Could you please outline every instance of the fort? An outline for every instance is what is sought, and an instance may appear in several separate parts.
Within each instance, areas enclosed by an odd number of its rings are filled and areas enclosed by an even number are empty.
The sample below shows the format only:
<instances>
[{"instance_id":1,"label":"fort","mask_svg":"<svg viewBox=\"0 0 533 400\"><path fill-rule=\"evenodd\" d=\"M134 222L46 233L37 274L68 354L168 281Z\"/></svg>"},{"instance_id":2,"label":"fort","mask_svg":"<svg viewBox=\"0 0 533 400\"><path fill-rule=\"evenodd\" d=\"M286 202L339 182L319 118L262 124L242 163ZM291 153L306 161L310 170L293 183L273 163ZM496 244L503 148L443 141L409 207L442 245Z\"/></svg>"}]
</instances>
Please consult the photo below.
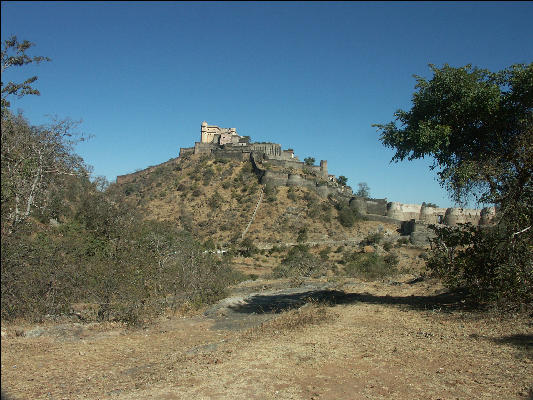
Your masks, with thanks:
<instances>
[{"instance_id":1,"label":"fort","mask_svg":"<svg viewBox=\"0 0 533 400\"><path fill-rule=\"evenodd\" d=\"M201 125L199 142L195 142L194 147L180 148L179 158L185 158L192 155L206 155L216 158L231 159L243 162L250 160L259 180L263 185L304 187L314 191L322 198L333 198L338 202L344 203L369 219L397 224L403 233L411 235L411 241L425 243L430 235L428 228L429 224L441 224L452 226L462 223L470 223L474 225L486 225L491 223L495 215L495 207L482 209L442 208L424 204L404 204L397 202L389 202L385 199L373 199L354 196L352 189L348 186L339 184L335 176L328 174L327 161L321 160L319 166L300 161L292 149L283 150L280 144L268 142L255 143L251 141L249 136L240 136L235 128L222 128L215 125L209 125L204 121ZM139 174L149 172L158 166L153 166L137 172L117 177L117 184L127 183ZM166 162L162 165L174 162L175 158Z\"/></svg>"}]
</instances>

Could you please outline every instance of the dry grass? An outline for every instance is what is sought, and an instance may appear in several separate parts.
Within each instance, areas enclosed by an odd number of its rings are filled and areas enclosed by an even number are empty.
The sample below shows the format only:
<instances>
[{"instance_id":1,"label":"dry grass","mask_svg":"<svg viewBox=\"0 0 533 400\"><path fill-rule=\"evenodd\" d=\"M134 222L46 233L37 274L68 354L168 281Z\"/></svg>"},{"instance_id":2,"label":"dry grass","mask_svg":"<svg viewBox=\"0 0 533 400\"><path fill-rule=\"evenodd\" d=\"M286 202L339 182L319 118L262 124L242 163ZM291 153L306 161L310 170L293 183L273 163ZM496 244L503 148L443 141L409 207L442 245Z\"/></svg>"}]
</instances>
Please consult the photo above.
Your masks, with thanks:
<instances>
[{"instance_id":1,"label":"dry grass","mask_svg":"<svg viewBox=\"0 0 533 400\"><path fill-rule=\"evenodd\" d=\"M343 288L354 299L332 307L312 303L301 309L281 313L268 323L247 332L211 330L212 322L204 317L163 319L147 329L129 331L117 326L100 329L96 326L65 336L22 337L15 334L16 326L6 326L7 336L2 338L2 386L16 399L250 399L333 399L337 400L370 399L507 399L526 400L533 381L532 324L527 315L504 315L448 310L431 302L443 289L434 282L426 281L415 284L390 285L382 282L364 282L355 280Z\"/></svg>"},{"instance_id":2,"label":"dry grass","mask_svg":"<svg viewBox=\"0 0 533 400\"><path fill-rule=\"evenodd\" d=\"M254 339L271 335L277 335L282 332L300 330L311 325L318 325L324 323L329 323L335 320L339 316L329 306L312 301L299 308L286 311L280 314L273 319L251 328L246 331L242 334L243 338Z\"/></svg>"}]
</instances>

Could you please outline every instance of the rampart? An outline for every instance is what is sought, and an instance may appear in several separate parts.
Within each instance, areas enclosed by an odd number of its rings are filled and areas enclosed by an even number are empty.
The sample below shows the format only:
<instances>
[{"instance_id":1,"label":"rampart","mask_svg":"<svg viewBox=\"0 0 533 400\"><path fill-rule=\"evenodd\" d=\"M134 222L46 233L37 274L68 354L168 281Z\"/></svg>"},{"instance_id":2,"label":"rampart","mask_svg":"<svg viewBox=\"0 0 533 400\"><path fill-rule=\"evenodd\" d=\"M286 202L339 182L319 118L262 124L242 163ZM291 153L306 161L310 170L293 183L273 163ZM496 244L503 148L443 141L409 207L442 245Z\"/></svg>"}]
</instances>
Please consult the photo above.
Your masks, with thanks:
<instances>
[{"instance_id":1,"label":"rampart","mask_svg":"<svg viewBox=\"0 0 533 400\"><path fill-rule=\"evenodd\" d=\"M320 196L324 198L333 195L346 197L346 202L353 196L352 189L348 186L339 185L336 181L332 182L325 179L324 174L327 176L327 164L321 161L321 166L311 166L315 169L306 168L310 166L298 161L280 160L267 158L261 152L251 152L250 157L253 167L259 178L261 184L270 184L276 186L290 186L305 187L313 190ZM284 169L278 170L274 170L270 169L271 166L284 167ZM322 168L326 168L325 172Z\"/></svg>"},{"instance_id":2,"label":"rampart","mask_svg":"<svg viewBox=\"0 0 533 400\"><path fill-rule=\"evenodd\" d=\"M391 202L387 204L387 216L391 218L403 221L407 221L414 220L429 224L445 224L450 226L454 226L461 223L470 223L474 225L485 225L490 223L494 217L495 213L494 207L481 209L451 208L440 208L417 204L404 204L396 202Z\"/></svg>"},{"instance_id":3,"label":"rampart","mask_svg":"<svg viewBox=\"0 0 533 400\"><path fill-rule=\"evenodd\" d=\"M136 171L132 173L123 175L117 176L116 181L117 184L122 184L130 182L134 180L134 179L147 173L150 173L157 169L157 168L175 163L178 159L179 158L173 158L161 164L154 166L150 166L142 170Z\"/></svg>"}]
</instances>

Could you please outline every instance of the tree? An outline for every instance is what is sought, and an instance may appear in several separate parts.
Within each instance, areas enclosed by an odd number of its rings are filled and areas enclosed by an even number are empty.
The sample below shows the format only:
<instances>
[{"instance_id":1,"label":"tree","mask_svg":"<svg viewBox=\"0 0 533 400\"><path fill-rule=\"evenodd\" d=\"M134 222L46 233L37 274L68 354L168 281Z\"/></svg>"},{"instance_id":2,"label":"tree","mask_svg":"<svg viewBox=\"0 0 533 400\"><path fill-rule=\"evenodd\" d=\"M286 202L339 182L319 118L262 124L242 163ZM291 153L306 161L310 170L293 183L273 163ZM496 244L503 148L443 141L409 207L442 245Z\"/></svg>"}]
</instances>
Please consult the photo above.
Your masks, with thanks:
<instances>
[{"instance_id":1,"label":"tree","mask_svg":"<svg viewBox=\"0 0 533 400\"><path fill-rule=\"evenodd\" d=\"M69 120L53 121L47 126L32 126L21 114L15 115L10 111L9 96L39 95L39 91L31 86L37 79L36 75L20 83L9 82L5 85L1 82L1 168L2 234L12 232L16 225L24 221L36 209L42 210L51 204L51 196L61 185L67 175L87 175L88 171L82 159L74 153L73 146L79 139L75 141L73 130L75 123ZM26 55L26 51L34 44L28 41L19 42L15 36L2 43L1 58L2 78L5 71L12 67L20 67L35 62L50 61L48 57Z\"/></svg>"},{"instance_id":2,"label":"tree","mask_svg":"<svg viewBox=\"0 0 533 400\"><path fill-rule=\"evenodd\" d=\"M23 66L32 63L39 63L43 61L51 61L48 57L38 56L30 56L25 53L34 44L26 40L19 42L16 36L13 36L3 42L1 53L1 72L3 77L6 70L14 66ZM37 76L33 76L20 83L9 82L4 86L3 80L1 83L1 108L3 109L10 106L10 102L6 99L10 95L15 95L19 97L30 94L36 95L40 95L39 91L31 85L38 79Z\"/></svg>"},{"instance_id":3,"label":"tree","mask_svg":"<svg viewBox=\"0 0 533 400\"><path fill-rule=\"evenodd\" d=\"M315 161L315 158L311 157L306 157L304 160L305 165L310 166L314 165Z\"/></svg>"},{"instance_id":4,"label":"tree","mask_svg":"<svg viewBox=\"0 0 533 400\"><path fill-rule=\"evenodd\" d=\"M487 283L475 290L479 297L492 298L512 298L531 301L533 274L531 267L532 259L531 251L533 215L533 63L526 65L515 65L498 72L492 72L469 65L457 68L445 64L442 69L430 64L433 75L430 81L415 75L417 82L412 100L413 105L410 111L399 110L394 114L400 127L394 122L373 125L381 131L380 140L386 146L396 150L393 161L410 160L427 157L435 159L431 169L438 169L438 179L457 203L464 204L470 200L497 205L497 223L491 228L441 228L440 243L435 249L432 265L442 276L453 277L456 284L463 284L471 289L474 281ZM490 285L481 275L492 275ZM514 281L515 287L505 284ZM504 244L506 251L499 251Z\"/></svg>"},{"instance_id":5,"label":"tree","mask_svg":"<svg viewBox=\"0 0 533 400\"><path fill-rule=\"evenodd\" d=\"M342 186L346 186L347 184L348 178L347 178L344 176L339 176L337 179L337 183Z\"/></svg>"},{"instance_id":6,"label":"tree","mask_svg":"<svg viewBox=\"0 0 533 400\"><path fill-rule=\"evenodd\" d=\"M367 198L370 196L370 189L367 183L365 182L362 182L358 183L358 191L356 192L356 196Z\"/></svg>"},{"instance_id":7,"label":"tree","mask_svg":"<svg viewBox=\"0 0 533 400\"><path fill-rule=\"evenodd\" d=\"M61 121L53 123L48 126L32 126L20 115L15 116L8 110L3 110L1 120L1 182L2 225L10 230L27 218L35 208L44 209L49 205L51 195L57 187L63 185L63 181L66 176L79 175L87 175L88 171L82 159L73 152L73 145L75 141L71 140L72 123L68 121Z\"/></svg>"}]
</instances>

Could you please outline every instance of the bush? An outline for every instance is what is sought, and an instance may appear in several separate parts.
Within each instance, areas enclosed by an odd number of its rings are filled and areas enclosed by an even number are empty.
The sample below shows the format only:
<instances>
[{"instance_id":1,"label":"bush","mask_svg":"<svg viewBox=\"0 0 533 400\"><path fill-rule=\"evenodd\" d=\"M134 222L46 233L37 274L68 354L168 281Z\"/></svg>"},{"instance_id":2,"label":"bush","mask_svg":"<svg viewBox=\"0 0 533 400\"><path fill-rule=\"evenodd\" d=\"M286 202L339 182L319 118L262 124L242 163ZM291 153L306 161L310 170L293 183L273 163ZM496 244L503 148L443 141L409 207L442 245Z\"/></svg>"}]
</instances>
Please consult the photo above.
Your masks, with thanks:
<instances>
[{"instance_id":1,"label":"bush","mask_svg":"<svg viewBox=\"0 0 533 400\"><path fill-rule=\"evenodd\" d=\"M346 206L342 206L338 211L338 219L342 226L347 227L351 227L355 224L356 220L357 220L356 215L352 209Z\"/></svg>"},{"instance_id":2,"label":"bush","mask_svg":"<svg viewBox=\"0 0 533 400\"><path fill-rule=\"evenodd\" d=\"M306 227L302 227L298 232L297 241L298 243L302 243L307 241L308 237L308 228Z\"/></svg>"},{"instance_id":3,"label":"bush","mask_svg":"<svg viewBox=\"0 0 533 400\"><path fill-rule=\"evenodd\" d=\"M288 253L279 266L275 267L272 274L274 278L301 277L308 277L318 275L324 271L321 261L309 252L309 248L304 245L298 245L291 248Z\"/></svg>"},{"instance_id":4,"label":"bush","mask_svg":"<svg viewBox=\"0 0 533 400\"><path fill-rule=\"evenodd\" d=\"M287 195L287 198L293 201L296 201L298 198L294 189L294 187L290 186L292 187L289 187Z\"/></svg>"},{"instance_id":5,"label":"bush","mask_svg":"<svg viewBox=\"0 0 533 400\"><path fill-rule=\"evenodd\" d=\"M496 225L488 227L475 227L470 224L461 224L455 227L432 227L437 237L431 240L432 251L427 262L427 267L443 280L444 284L453 288L465 288L477 300L511 304L531 303L533 298L533 254L531 245L533 238L531 232L525 231L520 234L502 221Z\"/></svg>"},{"instance_id":6,"label":"bush","mask_svg":"<svg viewBox=\"0 0 533 400\"><path fill-rule=\"evenodd\" d=\"M209 207L213 210L215 210L218 208L223 204L224 200L222 196L217 192L219 191L215 191L215 193L209 198L208 203Z\"/></svg>"},{"instance_id":7,"label":"bush","mask_svg":"<svg viewBox=\"0 0 533 400\"><path fill-rule=\"evenodd\" d=\"M328 247L326 247L319 252L319 256L322 261L327 261L329 258L330 248Z\"/></svg>"},{"instance_id":8,"label":"bush","mask_svg":"<svg viewBox=\"0 0 533 400\"><path fill-rule=\"evenodd\" d=\"M367 245L375 245L380 243L383 239L384 235L380 232L377 232L370 234L365 238L363 240L360 244L364 246Z\"/></svg>"},{"instance_id":9,"label":"bush","mask_svg":"<svg viewBox=\"0 0 533 400\"><path fill-rule=\"evenodd\" d=\"M259 250L255 245L252 240L248 236L241 241L240 246L240 254L245 257L250 257L259 252Z\"/></svg>"},{"instance_id":10,"label":"bush","mask_svg":"<svg viewBox=\"0 0 533 400\"><path fill-rule=\"evenodd\" d=\"M101 320L115 320L137 324L160 314L166 307L177 307L184 302L199 305L217 300L224 296L226 287L240 278L227 263L208 253L204 253L204 247L188 234L177 229L173 224L145 220L139 216L123 202L110 202L103 193L86 193L75 217L57 227L27 224L12 235L2 235L1 270L1 315L3 320L12 320L19 317L39 322L46 315L67 315L73 303L95 304L98 311L95 316Z\"/></svg>"},{"instance_id":11,"label":"bush","mask_svg":"<svg viewBox=\"0 0 533 400\"><path fill-rule=\"evenodd\" d=\"M395 255L390 255L383 257L375 253L354 253L344 259L345 265L344 270L346 275L370 280L382 279L388 276L392 276L396 274L397 258Z\"/></svg>"},{"instance_id":12,"label":"bush","mask_svg":"<svg viewBox=\"0 0 533 400\"><path fill-rule=\"evenodd\" d=\"M410 239L407 237L402 237L397 240L397 246L404 246L409 244L410 243Z\"/></svg>"}]
</instances>

